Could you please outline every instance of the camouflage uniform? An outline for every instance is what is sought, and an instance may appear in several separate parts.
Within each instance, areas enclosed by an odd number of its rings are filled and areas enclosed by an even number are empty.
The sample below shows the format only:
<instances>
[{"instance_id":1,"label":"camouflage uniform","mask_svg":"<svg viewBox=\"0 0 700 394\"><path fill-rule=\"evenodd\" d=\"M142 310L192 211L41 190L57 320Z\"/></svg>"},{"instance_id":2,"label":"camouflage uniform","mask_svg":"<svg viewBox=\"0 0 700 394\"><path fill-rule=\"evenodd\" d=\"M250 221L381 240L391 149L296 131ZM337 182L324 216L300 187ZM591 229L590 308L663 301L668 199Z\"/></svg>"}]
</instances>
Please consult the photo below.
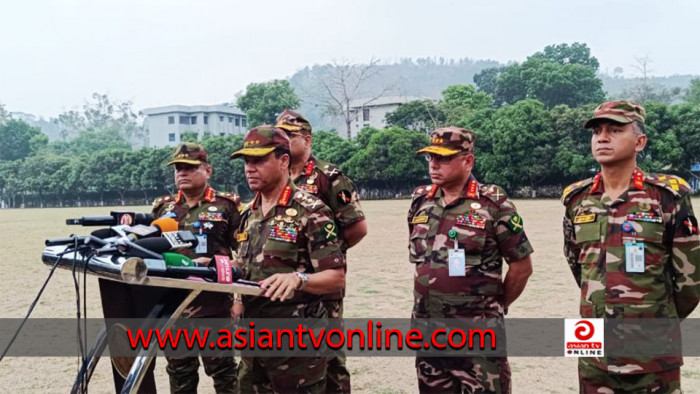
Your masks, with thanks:
<instances>
[{"instance_id":1,"label":"camouflage uniform","mask_svg":"<svg viewBox=\"0 0 700 394\"><path fill-rule=\"evenodd\" d=\"M338 227L342 250L345 256L348 248L344 238L343 229L357 222L365 219L359 200L359 195L352 180L345 175L336 165L316 158L312 155L307 162L302 173L293 181L300 189L317 196L331 209ZM347 393L351 392L350 374L346 367L345 356L330 358L328 363L327 380L327 392L341 393ZM311 133L312 129L308 121L295 111L285 110L277 119L277 127L289 132ZM323 302L330 318L343 318L343 305L344 291L324 296Z\"/></svg>"},{"instance_id":2,"label":"camouflage uniform","mask_svg":"<svg viewBox=\"0 0 700 394\"><path fill-rule=\"evenodd\" d=\"M533 250L523 230L523 222L503 189L495 185L481 184L471 175L459 199L446 206L441 189L435 185L422 186L414 190L408 220L410 236L409 249L409 260L416 265L414 288L415 303L412 315L413 319L436 318L500 318L504 316L502 267L504 258L508 263L526 258ZM416 362L420 392L510 393L510 369L506 357L427 358L418 356ZM451 127L435 130L431 136L432 146L419 150L419 153L450 154L448 150L472 152L475 135L470 131ZM448 251L454 248L455 242L465 253L465 276L449 276Z\"/></svg>"},{"instance_id":3,"label":"camouflage uniform","mask_svg":"<svg viewBox=\"0 0 700 394\"><path fill-rule=\"evenodd\" d=\"M263 214L259 195L244 209L237 239L239 243L238 256L247 280L260 281L277 273L291 273L297 271L312 273L328 269L345 268L345 262L332 212L319 198L297 189L291 181L281 194L277 204L267 214ZM239 375L241 392L325 392L327 360L321 357L311 357L297 358L281 357L250 358L244 357ZM292 298L284 301L272 301L266 297L243 296L245 318L321 318L327 316L321 296L297 290ZM245 155L263 156L262 152L272 153L275 146L288 146L288 139L281 130L268 126L261 126L250 131L246 137L243 149L234 153L233 158Z\"/></svg>"},{"instance_id":4,"label":"camouflage uniform","mask_svg":"<svg viewBox=\"0 0 700 394\"><path fill-rule=\"evenodd\" d=\"M700 241L690 200L688 184L682 179L671 175L647 174L637 168L631 176L628 190L615 200L605 195L605 187L600 173L594 177L568 186L563 192L562 201L566 208L564 219L564 252L581 292L580 315L584 318L686 318L700 301ZM609 358L582 358L578 361L581 392L607 392L611 390L630 392L680 392L680 373L681 357ZM628 102L609 102L597 107L594 119L611 119L619 123L629 123L635 120L644 120L643 108ZM628 273L625 243L644 243L644 265Z\"/></svg>"},{"instance_id":5,"label":"camouflage uniform","mask_svg":"<svg viewBox=\"0 0 700 394\"><path fill-rule=\"evenodd\" d=\"M219 192L207 185L203 199L197 205L189 207L181 190L175 195L168 195L156 199L153 204L153 213L155 217L171 217L179 223L179 230L187 230L198 236L206 235L206 250L189 249L181 252L191 258L210 257L217 255L232 256L232 248L236 248L235 233L240 222L241 199L235 194ZM171 392L196 392L199 380L199 361L197 357L175 358L169 356L167 369L170 379ZM230 294L215 292L202 292L183 313L183 317L229 318L232 302ZM206 374L213 379L216 392L221 393L237 392L237 364L232 357L201 357ZM193 164L207 161L206 152L197 144L182 144L175 150L174 158L168 165L179 163ZM216 263L212 260L211 265Z\"/></svg>"}]
</instances>

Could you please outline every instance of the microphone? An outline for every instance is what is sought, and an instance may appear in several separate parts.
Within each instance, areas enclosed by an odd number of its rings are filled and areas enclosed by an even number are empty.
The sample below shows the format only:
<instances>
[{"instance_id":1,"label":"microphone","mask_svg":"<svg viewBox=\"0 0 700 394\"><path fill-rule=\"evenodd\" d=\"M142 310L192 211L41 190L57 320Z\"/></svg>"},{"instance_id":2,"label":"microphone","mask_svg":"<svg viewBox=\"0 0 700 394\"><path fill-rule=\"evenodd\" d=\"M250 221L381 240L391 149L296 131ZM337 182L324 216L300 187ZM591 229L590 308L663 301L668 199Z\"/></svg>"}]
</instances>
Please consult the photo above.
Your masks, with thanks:
<instances>
[{"instance_id":1,"label":"microphone","mask_svg":"<svg viewBox=\"0 0 700 394\"><path fill-rule=\"evenodd\" d=\"M155 220L152 214L121 212L111 212L111 216L91 216L66 220L67 225L98 226L130 225L135 224L148 224Z\"/></svg>"},{"instance_id":2,"label":"microphone","mask_svg":"<svg viewBox=\"0 0 700 394\"><path fill-rule=\"evenodd\" d=\"M180 254L167 252L163 254L163 258L166 264L166 272L171 275L183 279L189 276L193 276L219 283L228 284L235 282L257 285L257 282L249 282L245 281L241 282L241 278L244 276L242 271L238 267L232 266L228 256L218 255L214 256L216 263L216 267L210 267L196 266L196 263L186 256Z\"/></svg>"},{"instance_id":3,"label":"microphone","mask_svg":"<svg viewBox=\"0 0 700 394\"><path fill-rule=\"evenodd\" d=\"M124 228L124 231L132 241L137 239L149 237L156 237L165 232L170 232L177 231L179 226L178 222L172 218L160 218L152 221L150 226L142 225L141 224Z\"/></svg>"}]
</instances>

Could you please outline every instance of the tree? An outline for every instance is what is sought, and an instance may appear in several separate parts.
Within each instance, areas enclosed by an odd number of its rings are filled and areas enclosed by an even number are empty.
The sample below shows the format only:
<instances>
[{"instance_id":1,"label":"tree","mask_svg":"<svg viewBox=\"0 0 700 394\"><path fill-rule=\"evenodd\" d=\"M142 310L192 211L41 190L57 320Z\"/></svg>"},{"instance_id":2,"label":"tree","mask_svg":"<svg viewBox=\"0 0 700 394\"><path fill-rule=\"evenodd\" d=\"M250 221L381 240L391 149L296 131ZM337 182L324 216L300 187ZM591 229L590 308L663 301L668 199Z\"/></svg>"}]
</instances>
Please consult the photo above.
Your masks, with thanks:
<instances>
[{"instance_id":1,"label":"tree","mask_svg":"<svg viewBox=\"0 0 700 394\"><path fill-rule=\"evenodd\" d=\"M596 57L591 56L590 48L584 43L576 42L570 45L564 44L546 46L542 52L538 52L531 56L531 58L539 58L544 60L557 62L562 65L571 64L577 64L589 67L596 71L599 69L599 62Z\"/></svg>"},{"instance_id":2,"label":"tree","mask_svg":"<svg viewBox=\"0 0 700 394\"><path fill-rule=\"evenodd\" d=\"M339 136L335 133L323 131L316 131L313 133L312 148L313 154L317 157L335 164L341 167L341 169L346 170L345 163L352 157L355 152L355 147L350 141Z\"/></svg>"},{"instance_id":3,"label":"tree","mask_svg":"<svg viewBox=\"0 0 700 394\"><path fill-rule=\"evenodd\" d=\"M0 141L2 141L2 149L0 149L0 160L17 160L22 159L32 154L33 149L39 149L43 143L47 141L46 137L42 135L39 128L32 127L23 121L10 119L4 125L0 125Z\"/></svg>"},{"instance_id":4,"label":"tree","mask_svg":"<svg viewBox=\"0 0 700 394\"><path fill-rule=\"evenodd\" d=\"M61 153L77 155L87 153L91 153L107 149L124 150L131 150L131 144L125 139L121 133L106 129L107 130L82 131L74 138L68 141L62 140L55 141L49 144L49 149L57 153Z\"/></svg>"},{"instance_id":5,"label":"tree","mask_svg":"<svg viewBox=\"0 0 700 394\"><path fill-rule=\"evenodd\" d=\"M240 159L231 160L230 156L233 152L239 149L243 146L243 135L230 135L228 136L213 136L204 140L202 144L206 150L210 163L213 168L213 172L210 182L217 190L235 192L245 197L251 195L244 173L244 161Z\"/></svg>"},{"instance_id":6,"label":"tree","mask_svg":"<svg viewBox=\"0 0 700 394\"><path fill-rule=\"evenodd\" d=\"M264 124L274 124L277 116L285 109L290 109L297 108L301 102L287 80L274 80L270 82L260 83L252 83L247 86L246 93L240 96L237 100L237 104L241 109L245 111L250 127L255 127Z\"/></svg>"},{"instance_id":7,"label":"tree","mask_svg":"<svg viewBox=\"0 0 700 394\"><path fill-rule=\"evenodd\" d=\"M685 93L685 100L692 104L700 105L700 78L695 78L690 81L690 84Z\"/></svg>"},{"instance_id":8,"label":"tree","mask_svg":"<svg viewBox=\"0 0 700 394\"><path fill-rule=\"evenodd\" d=\"M67 140L74 138L85 132L99 133L104 132L118 134L131 145L140 146L147 146L147 132L141 124L139 117L132 111L132 101L113 101L105 94L94 93L92 96L94 103L88 102L84 104L81 111L72 110L60 114L58 118L61 138Z\"/></svg>"},{"instance_id":9,"label":"tree","mask_svg":"<svg viewBox=\"0 0 700 394\"><path fill-rule=\"evenodd\" d=\"M0 126L4 124L10 119L10 116L4 105L5 104L0 103Z\"/></svg>"},{"instance_id":10,"label":"tree","mask_svg":"<svg viewBox=\"0 0 700 394\"><path fill-rule=\"evenodd\" d=\"M428 135L422 133L395 127L372 133L369 142L365 148L360 150L347 161L348 174L357 181L368 182L396 192L408 184L424 180L427 176L427 162L421 157L414 153L429 143Z\"/></svg>"},{"instance_id":11,"label":"tree","mask_svg":"<svg viewBox=\"0 0 700 394\"><path fill-rule=\"evenodd\" d=\"M557 146L553 164L558 175L554 181L560 184L568 184L578 180L590 177L598 166L591 154L591 131L583 128L583 124L591 117L594 105L589 105L573 108L563 105L559 105L552 108L549 112L551 123L551 129L554 134L554 142Z\"/></svg>"},{"instance_id":12,"label":"tree","mask_svg":"<svg viewBox=\"0 0 700 394\"><path fill-rule=\"evenodd\" d=\"M561 104L565 104L573 107L588 103L604 101L605 95L602 88L602 80L595 75L599 65L598 60L590 55L590 51L585 44L575 43L570 46L565 44L546 47L543 52L538 52L534 54L521 64L514 64L498 69L484 70L474 78L481 91L493 94L496 105L512 104L516 102L527 98L539 100L548 108Z\"/></svg>"},{"instance_id":13,"label":"tree","mask_svg":"<svg viewBox=\"0 0 700 394\"><path fill-rule=\"evenodd\" d=\"M369 104L391 90L391 86L385 86L376 93L372 93L370 87L380 72L379 60L371 59L368 64L353 64L346 62L334 62L332 66L328 66L325 74L316 81L320 95L310 98L326 109L329 114L342 118L346 127L347 139L351 138L351 124L356 115L352 108ZM355 102L361 98L363 102Z\"/></svg>"},{"instance_id":14,"label":"tree","mask_svg":"<svg viewBox=\"0 0 700 394\"><path fill-rule=\"evenodd\" d=\"M426 99L424 100L414 100L401 105L395 110L387 114L385 118L388 126L390 127L394 126L426 133L446 123L447 117L441 106L432 100Z\"/></svg>"},{"instance_id":15,"label":"tree","mask_svg":"<svg viewBox=\"0 0 700 394\"><path fill-rule=\"evenodd\" d=\"M481 175L489 182L497 183L512 188L522 185L526 185L532 187L532 196L535 197L535 188L556 172L552 163L556 151L556 142L552 131L548 113L542 103L535 100L528 99L500 108L494 115L490 127L482 130L481 137L486 139L493 150L492 154L478 156L476 161Z\"/></svg>"},{"instance_id":16,"label":"tree","mask_svg":"<svg viewBox=\"0 0 700 394\"><path fill-rule=\"evenodd\" d=\"M452 125L462 125L468 123L470 118L477 112L490 107L493 105L493 98L487 93L477 91L475 87L471 85L453 85L446 88L442 93L441 107L446 115L446 123Z\"/></svg>"}]
</instances>

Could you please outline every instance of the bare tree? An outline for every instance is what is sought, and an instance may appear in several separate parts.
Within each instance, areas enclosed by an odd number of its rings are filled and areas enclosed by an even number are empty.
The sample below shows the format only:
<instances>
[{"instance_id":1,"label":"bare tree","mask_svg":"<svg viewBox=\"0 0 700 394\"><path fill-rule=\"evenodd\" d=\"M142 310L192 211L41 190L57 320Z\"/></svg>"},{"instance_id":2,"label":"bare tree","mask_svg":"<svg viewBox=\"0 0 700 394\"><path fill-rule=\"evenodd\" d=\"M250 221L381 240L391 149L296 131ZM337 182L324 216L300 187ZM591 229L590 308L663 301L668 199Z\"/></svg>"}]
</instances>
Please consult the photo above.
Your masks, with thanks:
<instances>
[{"instance_id":1,"label":"bare tree","mask_svg":"<svg viewBox=\"0 0 700 394\"><path fill-rule=\"evenodd\" d=\"M649 77L650 73L655 70L649 68L650 63L652 63L651 59L647 54L643 57L635 57L636 64L631 65L632 68L636 70L641 74L642 82L639 86L635 88L633 93L637 97L634 97L638 102L643 103L647 101L652 94L653 87L649 84Z\"/></svg>"},{"instance_id":2,"label":"bare tree","mask_svg":"<svg viewBox=\"0 0 700 394\"><path fill-rule=\"evenodd\" d=\"M2 125L7 122L6 121L10 119L9 113L5 108L5 107L1 102L0 104L0 125Z\"/></svg>"},{"instance_id":3,"label":"bare tree","mask_svg":"<svg viewBox=\"0 0 700 394\"><path fill-rule=\"evenodd\" d=\"M373 58L366 64L353 64L346 61L334 61L326 74L318 80L314 89L317 93L309 94L309 98L324 108L327 113L336 117L341 117L346 127L347 138L351 138L351 122L357 118L357 112L352 109L351 102L360 99L364 99L360 106L367 105L392 90L392 86L384 86L380 88L373 84L375 78L381 71L378 60Z\"/></svg>"}]
</instances>

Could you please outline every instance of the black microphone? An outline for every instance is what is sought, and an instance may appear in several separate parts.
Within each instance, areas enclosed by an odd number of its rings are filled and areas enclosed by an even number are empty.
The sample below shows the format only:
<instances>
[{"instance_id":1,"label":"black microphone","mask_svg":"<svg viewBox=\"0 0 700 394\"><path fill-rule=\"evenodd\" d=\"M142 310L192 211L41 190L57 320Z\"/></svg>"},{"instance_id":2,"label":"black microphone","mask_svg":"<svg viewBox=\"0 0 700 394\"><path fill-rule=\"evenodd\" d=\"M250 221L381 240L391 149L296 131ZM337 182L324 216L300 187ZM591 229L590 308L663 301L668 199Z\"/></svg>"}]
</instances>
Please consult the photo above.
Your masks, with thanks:
<instances>
[{"instance_id":1,"label":"black microphone","mask_svg":"<svg viewBox=\"0 0 700 394\"><path fill-rule=\"evenodd\" d=\"M148 225L154 220L154 216L152 214L123 212L112 212L110 216L90 216L66 220L67 225L98 226L130 225L135 224L139 224Z\"/></svg>"}]
</instances>

